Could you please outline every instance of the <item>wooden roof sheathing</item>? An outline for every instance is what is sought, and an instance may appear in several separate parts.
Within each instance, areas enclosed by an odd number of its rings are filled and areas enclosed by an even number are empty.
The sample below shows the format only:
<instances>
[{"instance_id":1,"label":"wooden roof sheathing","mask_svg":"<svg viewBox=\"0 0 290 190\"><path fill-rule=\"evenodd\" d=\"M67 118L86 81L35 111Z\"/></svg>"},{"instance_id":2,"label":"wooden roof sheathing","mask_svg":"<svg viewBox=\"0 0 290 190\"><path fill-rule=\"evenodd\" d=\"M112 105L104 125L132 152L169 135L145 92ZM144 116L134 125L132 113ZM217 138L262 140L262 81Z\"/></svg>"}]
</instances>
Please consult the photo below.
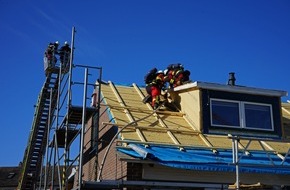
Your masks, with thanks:
<instances>
[{"instance_id":1,"label":"wooden roof sheathing","mask_svg":"<svg viewBox=\"0 0 290 190\"><path fill-rule=\"evenodd\" d=\"M232 141L226 137L224 136L213 136L207 135L207 138L211 144L212 144L216 147L226 149L231 149L232 147Z\"/></svg>"},{"instance_id":2,"label":"wooden roof sheathing","mask_svg":"<svg viewBox=\"0 0 290 190\"><path fill-rule=\"evenodd\" d=\"M179 140L182 145L190 146L203 147L207 147L205 143L201 140L199 136L195 134L188 134L174 133L174 134L178 140Z\"/></svg>"},{"instance_id":3,"label":"wooden roof sheathing","mask_svg":"<svg viewBox=\"0 0 290 190\"><path fill-rule=\"evenodd\" d=\"M134 120L138 120L147 116L153 112L152 110L148 109L147 105L142 103L143 98L139 96L137 92L133 87L121 86L115 86L118 94L114 93L110 85L102 85L102 93L107 104L110 108L111 112L114 117L116 124L120 126L124 126L131 122L124 110L127 109ZM159 114L157 115L153 115L141 121L137 122L137 126L144 127L153 128L157 128L164 129L164 127L159 120L163 121L166 126L169 130L175 130L192 131L192 130L188 123L184 120L182 116L179 116L167 114L165 115ZM148 130L140 129L148 142L159 143L167 143L172 144L172 139L168 136L167 131L159 131L157 134L154 130L152 131ZM135 131L131 130L126 130L120 134L123 140L138 140L138 135ZM121 107L120 101L116 100L118 95L120 96L124 105ZM141 92L144 93L144 89L141 89Z\"/></svg>"},{"instance_id":4,"label":"wooden roof sheathing","mask_svg":"<svg viewBox=\"0 0 290 190\"><path fill-rule=\"evenodd\" d=\"M290 143L282 143L284 144L277 142L267 142L268 145L274 149L272 150L274 150L279 153L283 153L287 152L290 148Z\"/></svg>"},{"instance_id":5,"label":"wooden roof sheathing","mask_svg":"<svg viewBox=\"0 0 290 190\"><path fill-rule=\"evenodd\" d=\"M232 141L227 136L209 135L204 135L192 128L192 126L183 116L184 113L178 113L166 110L160 111L153 114L152 108L147 104L142 103L142 99L146 96L145 89L134 86L133 87L116 85L109 83L109 85L102 85L102 94L106 104L109 108L111 116L114 118L115 124L113 124L122 128L132 121L140 120L136 123L125 129L121 133L121 140L152 144L160 144L173 145L181 147L186 146L206 148L213 149L217 148L228 149L232 149ZM249 140L240 140L240 149L248 145L247 151L255 150L262 151L264 147L266 150L287 153L290 147L290 143L272 142L266 142L266 146L258 141L252 141L249 144ZM283 123L288 122L290 127L290 104L282 104ZM150 116L143 120L140 119L150 115Z\"/></svg>"}]
</instances>

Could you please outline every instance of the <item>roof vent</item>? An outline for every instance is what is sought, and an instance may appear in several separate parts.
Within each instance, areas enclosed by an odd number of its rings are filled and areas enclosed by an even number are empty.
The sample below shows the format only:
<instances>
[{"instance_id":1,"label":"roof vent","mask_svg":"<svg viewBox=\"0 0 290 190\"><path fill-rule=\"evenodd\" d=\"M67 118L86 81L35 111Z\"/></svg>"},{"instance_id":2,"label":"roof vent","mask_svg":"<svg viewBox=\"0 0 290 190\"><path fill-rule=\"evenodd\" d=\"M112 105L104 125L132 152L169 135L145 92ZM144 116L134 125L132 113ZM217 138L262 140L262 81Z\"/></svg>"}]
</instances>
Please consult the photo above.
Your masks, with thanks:
<instances>
[{"instance_id":1,"label":"roof vent","mask_svg":"<svg viewBox=\"0 0 290 190\"><path fill-rule=\"evenodd\" d=\"M229 74L228 85L230 85L234 86L235 84L236 78L235 77L235 73L234 72L230 72Z\"/></svg>"}]
</instances>

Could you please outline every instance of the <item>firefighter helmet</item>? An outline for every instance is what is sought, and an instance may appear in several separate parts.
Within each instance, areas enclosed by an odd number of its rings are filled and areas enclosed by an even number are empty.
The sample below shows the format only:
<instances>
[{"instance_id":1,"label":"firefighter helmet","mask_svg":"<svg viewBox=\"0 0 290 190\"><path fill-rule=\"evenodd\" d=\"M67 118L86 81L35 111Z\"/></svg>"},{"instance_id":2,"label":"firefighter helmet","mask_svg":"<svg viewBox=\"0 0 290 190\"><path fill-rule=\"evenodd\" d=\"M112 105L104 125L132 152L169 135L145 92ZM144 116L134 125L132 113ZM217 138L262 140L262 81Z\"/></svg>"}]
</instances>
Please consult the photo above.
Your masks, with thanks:
<instances>
[{"instance_id":1,"label":"firefighter helmet","mask_svg":"<svg viewBox=\"0 0 290 190\"><path fill-rule=\"evenodd\" d=\"M163 70L159 70L158 72L157 70L157 74L164 74Z\"/></svg>"},{"instance_id":2,"label":"firefighter helmet","mask_svg":"<svg viewBox=\"0 0 290 190\"><path fill-rule=\"evenodd\" d=\"M168 73L168 69L165 69L164 72L165 77Z\"/></svg>"}]
</instances>

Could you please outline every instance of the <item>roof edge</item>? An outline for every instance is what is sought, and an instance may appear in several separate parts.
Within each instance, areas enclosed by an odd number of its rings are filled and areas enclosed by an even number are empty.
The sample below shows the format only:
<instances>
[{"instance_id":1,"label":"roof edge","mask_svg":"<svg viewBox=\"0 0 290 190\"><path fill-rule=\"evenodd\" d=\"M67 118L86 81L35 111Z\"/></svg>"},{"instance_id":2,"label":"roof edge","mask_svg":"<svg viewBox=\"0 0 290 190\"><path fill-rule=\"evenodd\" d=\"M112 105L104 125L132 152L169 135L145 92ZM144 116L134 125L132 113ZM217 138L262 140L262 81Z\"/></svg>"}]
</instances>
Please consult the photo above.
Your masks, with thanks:
<instances>
[{"instance_id":1,"label":"roof edge","mask_svg":"<svg viewBox=\"0 0 290 190\"><path fill-rule=\"evenodd\" d=\"M199 81L195 81L195 82L185 84L174 88L173 91L177 92L186 90L191 89L203 89L216 90L230 92L239 93L243 93L257 95L261 95L272 96L281 97L286 96L289 94L285 91L279 90L275 90L258 88L241 86L234 85L236 86L228 85L213 83L203 82Z\"/></svg>"}]
</instances>

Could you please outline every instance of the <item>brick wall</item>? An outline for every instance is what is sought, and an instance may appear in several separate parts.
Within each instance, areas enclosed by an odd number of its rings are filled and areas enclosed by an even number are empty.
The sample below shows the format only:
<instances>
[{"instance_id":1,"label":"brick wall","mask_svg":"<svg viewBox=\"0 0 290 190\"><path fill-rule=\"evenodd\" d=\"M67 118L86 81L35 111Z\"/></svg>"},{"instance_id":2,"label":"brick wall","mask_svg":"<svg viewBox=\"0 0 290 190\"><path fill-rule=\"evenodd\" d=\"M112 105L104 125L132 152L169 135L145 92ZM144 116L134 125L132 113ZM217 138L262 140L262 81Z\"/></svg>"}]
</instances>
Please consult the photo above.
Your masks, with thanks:
<instances>
[{"instance_id":1,"label":"brick wall","mask_svg":"<svg viewBox=\"0 0 290 190\"><path fill-rule=\"evenodd\" d=\"M94 181L97 177L101 163L103 159L109 144L115 135L118 131L118 128L116 126L108 125L103 125L103 122L109 122L110 120L108 115L106 111L106 107L102 106L100 113L101 116L99 122L99 132L98 146L97 150L99 151L98 155L98 159L96 163L96 151L93 151L92 143L93 139L92 140L93 127L97 126L96 124L92 124L94 120L90 119L87 125L84 142L85 149L84 150L84 160L83 175L84 175L83 179L89 181ZM112 146L109 150L103 168L102 175L101 179L105 180L109 180L124 179L126 176L126 163L119 161L116 152L115 145L116 147L115 141Z\"/></svg>"},{"instance_id":2,"label":"brick wall","mask_svg":"<svg viewBox=\"0 0 290 190\"><path fill-rule=\"evenodd\" d=\"M104 125L103 122L109 122L110 120L108 113L108 111L105 106L101 106L99 123L98 146L98 159L95 158L96 153L93 149L92 144L93 139L92 138L93 128L97 126L93 121L92 117L87 124L84 142L85 150L84 148L84 153L83 180L90 181L95 181L102 161L109 144L112 140L115 135L118 131L118 127L110 125ZM120 160L116 151L116 143L115 141L109 150L103 166L103 172L102 170L101 180L142 180L142 165L137 163L128 163ZM126 188L129 190L138 190L143 188Z\"/></svg>"}]
</instances>

